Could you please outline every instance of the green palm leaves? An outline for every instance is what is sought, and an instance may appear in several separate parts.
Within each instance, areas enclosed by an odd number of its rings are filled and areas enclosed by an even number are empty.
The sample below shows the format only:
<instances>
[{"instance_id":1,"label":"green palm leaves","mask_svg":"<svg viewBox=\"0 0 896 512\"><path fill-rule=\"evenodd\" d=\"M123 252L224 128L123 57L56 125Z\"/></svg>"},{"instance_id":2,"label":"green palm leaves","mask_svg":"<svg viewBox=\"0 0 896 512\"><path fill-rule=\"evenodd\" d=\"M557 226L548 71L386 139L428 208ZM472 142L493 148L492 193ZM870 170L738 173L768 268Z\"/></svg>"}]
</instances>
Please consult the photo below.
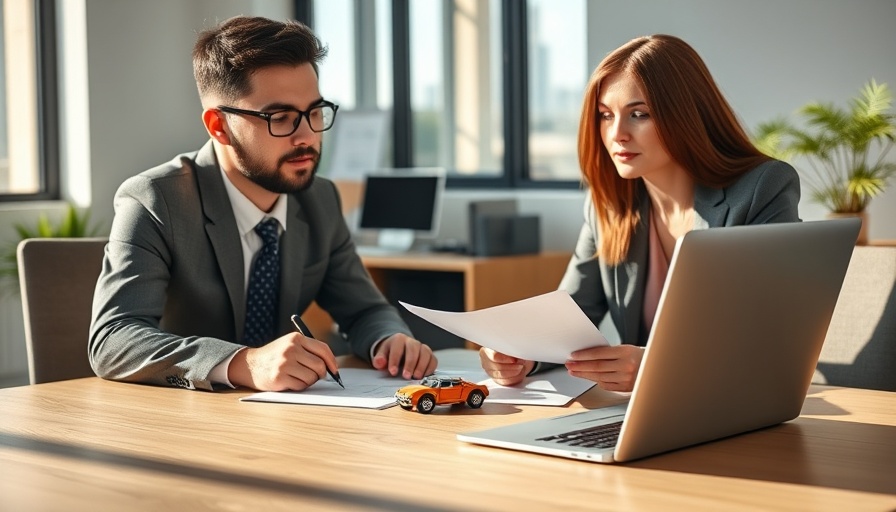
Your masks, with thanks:
<instances>
[{"instance_id":1,"label":"green palm leaves","mask_svg":"<svg viewBox=\"0 0 896 512\"><path fill-rule=\"evenodd\" d=\"M879 84L873 79L860 90L860 95L850 100L848 109L841 109L831 103L811 102L797 111L805 124L806 128L798 128L782 117L759 125L756 131L755 141L758 148L770 156L787 161L801 158L807 162L807 168L800 171L811 192L812 199L835 213L862 212L871 198L883 192L889 178L896 173L896 163L886 160L896 138L896 116L890 113L892 95L886 83Z\"/></svg>"}]
</instances>

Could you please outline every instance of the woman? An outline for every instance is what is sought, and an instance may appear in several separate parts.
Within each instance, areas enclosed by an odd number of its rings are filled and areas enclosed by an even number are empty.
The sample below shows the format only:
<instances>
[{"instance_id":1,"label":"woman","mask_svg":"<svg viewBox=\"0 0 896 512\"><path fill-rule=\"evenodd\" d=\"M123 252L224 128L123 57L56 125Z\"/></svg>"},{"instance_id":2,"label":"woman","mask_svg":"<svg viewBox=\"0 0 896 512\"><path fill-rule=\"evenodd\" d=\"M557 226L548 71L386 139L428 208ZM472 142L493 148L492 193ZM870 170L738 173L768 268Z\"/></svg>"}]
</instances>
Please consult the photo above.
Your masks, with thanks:
<instances>
[{"instance_id":1,"label":"woman","mask_svg":"<svg viewBox=\"0 0 896 512\"><path fill-rule=\"evenodd\" d=\"M586 89L577 147L583 176L590 192L584 208L585 220L573 257L559 288L567 291L596 326L608 313L620 335L621 345L592 347L573 353L566 366L571 375L591 380L607 390L632 391L677 238L691 230L725 226L798 221L799 179L793 167L762 154L754 147L696 51L680 39L666 34L636 38L609 54L595 70ZM479 352L484 370L499 384L512 386L546 365L519 359L484 348Z\"/></svg>"}]
</instances>

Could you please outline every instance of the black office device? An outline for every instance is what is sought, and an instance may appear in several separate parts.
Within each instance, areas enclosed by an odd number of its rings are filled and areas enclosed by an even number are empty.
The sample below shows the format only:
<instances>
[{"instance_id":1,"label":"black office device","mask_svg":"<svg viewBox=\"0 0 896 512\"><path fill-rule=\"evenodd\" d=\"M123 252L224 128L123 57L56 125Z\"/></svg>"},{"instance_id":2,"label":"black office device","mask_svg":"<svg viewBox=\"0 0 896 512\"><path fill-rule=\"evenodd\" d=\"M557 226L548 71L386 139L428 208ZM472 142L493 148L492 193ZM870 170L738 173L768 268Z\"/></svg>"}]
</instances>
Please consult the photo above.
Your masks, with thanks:
<instances>
[{"instance_id":1,"label":"black office device","mask_svg":"<svg viewBox=\"0 0 896 512\"><path fill-rule=\"evenodd\" d=\"M407 168L376 171L366 175L359 226L360 230L376 230L378 235L378 249L385 251L403 252L410 249L416 237L433 237L437 234L441 209L441 202L444 189L444 173L441 169L431 168ZM359 252L364 252L365 248L359 248Z\"/></svg>"},{"instance_id":2,"label":"black office device","mask_svg":"<svg viewBox=\"0 0 896 512\"><path fill-rule=\"evenodd\" d=\"M517 213L517 201L513 199L500 199L490 200L471 201L468 208L469 226L469 254L477 256L498 256L520 254L540 253L540 218L536 215L522 215Z\"/></svg>"},{"instance_id":3,"label":"black office device","mask_svg":"<svg viewBox=\"0 0 896 512\"><path fill-rule=\"evenodd\" d=\"M479 223L479 219L488 215L515 215L517 211L517 199L491 199L485 200L471 201L468 205L468 253L472 255L483 256L488 252L486 245L487 238L480 233Z\"/></svg>"},{"instance_id":4,"label":"black office device","mask_svg":"<svg viewBox=\"0 0 896 512\"><path fill-rule=\"evenodd\" d=\"M476 256L498 256L539 253L541 249L540 242L540 219L538 215L521 215L517 214L509 215L494 214L478 216L476 220L475 240Z\"/></svg>"}]
</instances>

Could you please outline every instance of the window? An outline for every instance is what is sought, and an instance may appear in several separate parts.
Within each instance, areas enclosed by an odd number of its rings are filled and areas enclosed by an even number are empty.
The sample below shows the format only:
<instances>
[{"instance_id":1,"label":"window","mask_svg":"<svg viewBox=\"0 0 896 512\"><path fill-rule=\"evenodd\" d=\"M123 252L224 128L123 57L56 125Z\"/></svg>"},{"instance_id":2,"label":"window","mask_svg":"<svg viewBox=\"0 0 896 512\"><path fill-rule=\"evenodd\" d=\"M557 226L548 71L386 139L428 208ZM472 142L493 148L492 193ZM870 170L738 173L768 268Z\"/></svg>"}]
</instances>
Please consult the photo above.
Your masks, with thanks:
<instances>
[{"instance_id":1,"label":"window","mask_svg":"<svg viewBox=\"0 0 896 512\"><path fill-rule=\"evenodd\" d=\"M500 3L496 1L458 0L447 2L440 0L419 0L410 3L410 74L412 119L413 163L417 166L447 167L449 174L471 176L500 175L503 155L502 91L501 86Z\"/></svg>"},{"instance_id":2,"label":"window","mask_svg":"<svg viewBox=\"0 0 896 512\"><path fill-rule=\"evenodd\" d=\"M435 166L442 162L447 163L446 122L447 90L451 88L445 85L446 66L445 57L445 20L441 2L437 0L420 0L410 4L410 51L411 97L413 140L413 161L419 166ZM448 383L443 381L440 385L444 386Z\"/></svg>"},{"instance_id":3,"label":"window","mask_svg":"<svg viewBox=\"0 0 896 512\"><path fill-rule=\"evenodd\" d=\"M376 25L375 30L375 49L376 101L377 107L381 109L391 109L393 101L392 62L392 43L391 39L392 29L392 13L391 4L383 0L374 1ZM368 7L371 2L365 2Z\"/></svg>"},{"instance_id":4,"label":"window","mask_svg":"<svg viewBox=\"0 0 896 512\"><path fill-rule=\"evenodd\" d=\"M310 10L305 2L297 2L299 18L309 17L318 36L330 47L330 54L322 69L321 87L325 95L345 108L375 108L392 110L393 129L390 161L394 167L444 167L447 171L449 187L576 187L579 183L576 136L582 94L588 75L586 49L586 0L334 0L314 0ZM554 35L563 31L563 43Z\"/></svg>"},{"instance_id":5,"label":"window","mask_svg":"<svg viewBox=\"0 0 896 512\"><path fill-rule=\"evenodd\" d=\"M359 2L352 0L314 1L309 14L307 4L297 4L297 13L303 13L305 17L313 19L312 27L322 42L328 46L328 55L320 67L320 89L325 98L339 105L342 119L346 119L346 113L353 109L366 110L391 110L393 98L392 85L392 71L391 0L370 0ZM322 169L328 169L332 162L339 161L332 155L333 147L330 141L337 137L335 130L324 134L323 153L321 163ZM384 162L393 162L391 145L382 149ZM337 115L337 125L341 116ZM393 140L389 135L385 140ZM376 164L380 167L388 164Z\"/></svg>"},{"instance_id":6,"label":"window","mask_svg":"<svg viewBox=\"0 0 896 512\"><path fill-rule=\"evenodd\" d=\"M58 149L56 145L55 30L53 0L3 0L0 15L0 100L0 200L45 199L58 197Z\"/></svg>"},{"instance_id":7,"label":"window","mask_svg":"<svg viewBox=\"0 0 896 512\"><path fill-rule=\"evenodd\" d=\"M392 77L391 2L384 0L357 2L353 0L328 0L315 2L312 15L314 31L328 47L328 56L321 66L320 87L326 98L340 105L340 109L392 109ZM356 30L345 30L353 26Z\"/></svg>"},{"instance_id":8,"label":"window","mask_svg":"<svg viewBox=\"0 0 896 512\"><path fill-rule=\"evenodd\" d=\"M588 79L586 29L586 11L585 0L528 0L528 37L529 131L528 135L529 159L529 177L533 180L567 179L574 180L580 177L577 153L577 136L583 92ZM562 9L555 7L559 3L563 5ZM562 32L563 38L557 37Z\"/></svg>"},{"instance_id":9,"label":"window","mask_svg":"<svg viewBox=\"0 0 896 512\"><path fill-rule=\"evenodd\" d=\"M317 35L328 47L328 56L321 65L320 80L320 88L325 98L339 105L342 110L356 109L358 105L355 84L359 82L356 78L355 70L356 56L356 32L343 29L354 25L354 8L352 0L328 0L324 2L316 2L314 6L314 28Z\"/></svg>"}]
</instances>

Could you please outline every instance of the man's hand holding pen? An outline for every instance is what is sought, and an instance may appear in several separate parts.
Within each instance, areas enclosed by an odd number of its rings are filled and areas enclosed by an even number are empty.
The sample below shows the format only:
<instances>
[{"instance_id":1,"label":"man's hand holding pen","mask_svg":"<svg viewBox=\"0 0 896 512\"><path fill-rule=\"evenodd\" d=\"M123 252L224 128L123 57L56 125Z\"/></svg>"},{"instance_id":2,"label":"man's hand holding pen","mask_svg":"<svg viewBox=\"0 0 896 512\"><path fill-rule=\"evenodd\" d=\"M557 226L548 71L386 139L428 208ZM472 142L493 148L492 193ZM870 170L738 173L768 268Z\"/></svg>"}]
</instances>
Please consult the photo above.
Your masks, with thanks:
<instances>
[{"instance_id":1,"label":"man's hand holding pen","mask_svg":"<svg viewBox=\"0 0 896 512\"><path fill-rule=\"evenodd\" d=\"M302 391L319 380L326 378L328 371L338 372L338 366L335 355L326 343L303 335L298 332L291 332L261 347L243 349L235 355L228 368L228 377L233 385L247 387L263 391Z\"/></svg>"},{"instance_id":2,"label":"man's hand holding pen","mask_svg":"<svg viewBox=\"0 0 896 512\"><path fill-rule=\"evenodd\" d=\"M313 338L313 336L308 328L298 315L292 315L291 320L297 331L304 336L309 338ZM339 374L338 368L334 364L332 368L327 364L327 372L344 390L345 387Z\"/></svg>"},{"instance_id":3,"label":"man's hand holding pen","mask_svg":"<svg viewBox=\"0 0 896 512\"><path fill-rule=\"evenodd\" d=\"M240 350L233 358L228 368L228 377L232 385L242 386L264 391L302 391L329 374L344 388L339 372L336 358L328 344L313 338L310 332L297 314L291 318L297 330L260 347ZM374 368L405 379L420 379L435 372L437 361L430 347L405 334L395 334L383 340L376 346L372 362Z\"/></svg>"}]
</instances>

